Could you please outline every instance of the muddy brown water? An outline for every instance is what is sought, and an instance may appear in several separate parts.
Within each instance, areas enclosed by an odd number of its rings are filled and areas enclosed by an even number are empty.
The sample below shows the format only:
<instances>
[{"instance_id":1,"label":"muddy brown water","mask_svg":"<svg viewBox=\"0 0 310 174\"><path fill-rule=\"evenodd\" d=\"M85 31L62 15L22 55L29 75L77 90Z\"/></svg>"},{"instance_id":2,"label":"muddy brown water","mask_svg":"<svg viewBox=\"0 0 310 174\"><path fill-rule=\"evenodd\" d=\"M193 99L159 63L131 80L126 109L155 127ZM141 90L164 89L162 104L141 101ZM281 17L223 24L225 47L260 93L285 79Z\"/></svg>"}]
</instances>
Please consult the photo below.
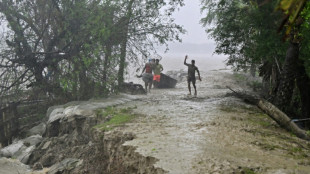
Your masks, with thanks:
<instances>
[{"instance_id":1,"label":"muddy brown water","mask_svg":"<svg viewBox=\"0 0 310 174\"><path fill-rule=\"evenodd\" d=\"M126 142L124 146L135 146L137 152L145 156L155 157L158 161L155 166L163 169L169 173L174 174L237 173L310 173L309 148L309 143L299 139L289 133L278 127L274 121L264 114L256 107L245 103L239 99L234 97L229 97L230 91L225 87L228 86L237 90L243 89L250 90L248 87L243 85L235 79L232 71L228 69L201 72L203 81L197 83L198 96L195 98L188 96L187 83L185 81L178 83L176 88L172 89L152 89L148 95L142 96L139 100L128 103L120 107L137 107L133 111L141 116L134 121L121 128L123 131L132 132L138 137L133 140Z\"/></svg>"}]
</instances>

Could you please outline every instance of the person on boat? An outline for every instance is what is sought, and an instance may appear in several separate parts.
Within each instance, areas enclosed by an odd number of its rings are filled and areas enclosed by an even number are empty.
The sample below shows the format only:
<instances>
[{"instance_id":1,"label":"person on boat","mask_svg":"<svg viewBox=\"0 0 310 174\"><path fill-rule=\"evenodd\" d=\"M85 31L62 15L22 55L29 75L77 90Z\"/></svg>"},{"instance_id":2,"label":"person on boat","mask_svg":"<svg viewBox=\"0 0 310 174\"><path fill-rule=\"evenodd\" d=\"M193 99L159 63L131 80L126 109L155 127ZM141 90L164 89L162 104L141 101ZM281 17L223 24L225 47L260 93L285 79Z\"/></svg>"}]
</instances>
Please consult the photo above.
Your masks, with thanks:
<instances>
[{"instance_id":1,"label":"person on boat","mask_svg":"<svg viewBox=\"0 0 310 174\"><path fill-rule=\"evenodd\" d=\"M191 84L192 82L195 91L194 95L196 98L197 94L196 85L196 80L195 73L197 70L199 80L201 81L200 73L198 69L195 65L195 60L193 60L192 59L191 64L186 63L186 61L188 57L186 54L184 61L184 66L185 64L188 68L188 74L187 78L189 94L187 95L191 95L192 94L191 91Z\"/></svg>"}]
</instances>

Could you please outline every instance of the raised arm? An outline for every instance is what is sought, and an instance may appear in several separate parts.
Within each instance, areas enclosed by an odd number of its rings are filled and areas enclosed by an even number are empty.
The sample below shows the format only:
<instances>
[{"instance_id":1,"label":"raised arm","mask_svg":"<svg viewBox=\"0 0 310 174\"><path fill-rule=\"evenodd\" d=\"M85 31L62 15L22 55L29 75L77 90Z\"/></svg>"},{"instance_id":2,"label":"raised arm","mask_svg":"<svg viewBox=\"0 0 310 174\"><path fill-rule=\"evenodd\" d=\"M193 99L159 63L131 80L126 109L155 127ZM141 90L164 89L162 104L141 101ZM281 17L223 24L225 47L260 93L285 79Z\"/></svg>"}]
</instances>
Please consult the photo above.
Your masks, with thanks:
<instances>
[{"instance_id":1,"label":"raised arm","mask_svg":"<svg viewBox=\"0 0 310 174\"><path fill-rule=\"evenodd\" d=\"M186 61L188 57L186 54L184 61L184 65L188 66L189 64L186 63Z\"/></svg>"}]
</instances>

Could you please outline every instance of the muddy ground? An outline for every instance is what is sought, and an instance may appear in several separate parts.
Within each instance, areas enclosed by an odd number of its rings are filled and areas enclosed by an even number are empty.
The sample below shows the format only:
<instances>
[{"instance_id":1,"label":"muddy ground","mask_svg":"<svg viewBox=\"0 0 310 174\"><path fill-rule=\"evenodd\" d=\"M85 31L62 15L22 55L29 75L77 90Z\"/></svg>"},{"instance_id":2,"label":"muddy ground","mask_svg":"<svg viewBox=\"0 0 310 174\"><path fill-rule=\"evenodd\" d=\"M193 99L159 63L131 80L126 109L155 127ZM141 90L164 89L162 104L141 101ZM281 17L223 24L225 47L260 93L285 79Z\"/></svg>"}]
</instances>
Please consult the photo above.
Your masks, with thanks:
<instances>
[{"instance_id":1,"label":"muddy ground","mask_svg":"<svg viewBox=\"0 0 310 174\"><path fill-rule=\"evenodd\" d=\"M279 127L276 123L255 106L244 103L241 99L233 96L227 86L235 90L245 90L255 94L250 86L259 86L259 82L247 81L249 76L242 74L237 74L226 68L215 68L218 70L206 70L201 72L202 81L197 81L198 97L188 96L186 77L186 71L176 71L169 73L180 80L175 89L152 89L148 95L123 95L115 96L102 100L87 102L73 108L80 108L81 115L72 114L72 119L63 120L60 129L49 129L59 131L58 136L54 137L45 136L43 140L32 155L36 156L39 162L43 165L44 169L40 171L31 171L34 165L26 166L13 159L0 159L0 173L42 173L50 172L54 167L45 163L52 161L44 159L53 159L55 163L70 158L77 158L84 161L81 166L68 171L67 173L101 173L134 174L138 173L153 174L167 173L172 174L210 174L234 173L253 174L257 173L278 174L310 174L310 143L300 139ZM134 119L121 126L115 128L109 131L97 131L95 124L105 123L105 118L100 121L97 111L106 111L108 106L115 106L119 108L124 108L135 115ZM88 113L92 114L82 114L82 111ZM86 121L81 122L81 118ZM49 136L49 131L45 134Z\"/></svg>"},{"instance_id":2,"label":"muddy ground","mask_svg":"<svg viewBox=\"0 0 310 174\"><path fill-rule=\"evenodd\" d=\"M129 132L135 134L136 138L130 141L125 142L124 146L133 146L137 148L136 151L144 156L154 157L159 160L155 163L155 167L161 168L172 174L195 174L218 173L280 173L295 174L310 173L310 167L309 152L310 146L308 142L299 139L290 133L283 130L271 119L259 110L256 106L248 105L241 100L233 96L229 95L230 91L225 87L228 86L237 90L251 90L243 81L243 77L239 75L235 75L231 70L223 69L204 72L201 72L203 81L197 81L198 96L195 98L187 95L187 82L184 80L177 84L176 89L152 89L151 93L145 96L141 96L139 100L128 103L119 107L127 107L136 108L132 111L141 116L136 119L132 123L128 123L123 127L117 129L125 132Z\"/></svg>"}]
</instances>

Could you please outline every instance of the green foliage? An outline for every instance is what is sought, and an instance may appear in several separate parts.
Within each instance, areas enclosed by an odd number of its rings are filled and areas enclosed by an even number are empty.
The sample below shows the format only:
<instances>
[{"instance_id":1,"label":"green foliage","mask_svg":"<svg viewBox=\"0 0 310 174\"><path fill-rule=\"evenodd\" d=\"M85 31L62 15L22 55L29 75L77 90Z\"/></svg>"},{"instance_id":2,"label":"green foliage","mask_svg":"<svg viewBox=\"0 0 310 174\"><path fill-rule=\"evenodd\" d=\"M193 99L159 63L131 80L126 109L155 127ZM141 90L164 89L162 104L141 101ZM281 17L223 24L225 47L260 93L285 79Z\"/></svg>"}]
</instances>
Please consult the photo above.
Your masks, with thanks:
<instances>
[{"instance_id":1,"label":"green foliage","mask_svg":"<svg viewBox=\"0 0 310 174\"><path fill-rule=\"evenodd\" d=\"M56 1L52 0L43 1L27 0L14 1L4 0L0 2L0 18L9 26L0 40L0 44L7 44L0 49L0 68L6 72L0 75L0 91L4 93L9 89L19 85L31 83L55 95L66 96L62 93L56 94L54 89L59 89L75 99L85 99L96 96L107 95L114 92L117 85L118 71L122 77L127 62L137 63L141 58L154 52L156 44L165 44L169 41L175 40L180 41L179 34L185 32L182 27L174 23L171 14L180 6L184 5L182 0L157 1L111 0L104 1L90 0L71 1L65 0ZM51 72L48 78L43 76Z\"/></svg>"},{"instance_id":2,"label":"green foliage","mask_svg":"<svg viewBox=\"0 0 310 174\"><path fill-rule=\"evenodd\" d=\"M209 10L206 17L201 20L202 24L207 27L207 31L216 42L217 46L216 47L215 53L229 55L227 63L234 66L237 70L242 69L248 69L249 65L254 64L260 64L265 61L274 62L275 58L281 61L284 60L285 54L286 44L283 44L276 33L278 20L280 17L278 13L274 13L275 2L264 6L259 6L255 2L243 0L231 1L214 1L204 0L204 5L203 10Z\"/></svg>"},{"instance_id":3,"label":"green foliage","mask_svg":"<svg viewBox=\"0 0 310 174\"><path fill-rule=\"evenodd\" d=\"M299 23L298 18L302 12L303 10L303 8L307 2L307 0L279 0L277 4L277 10L281 10L284 12L285 16L285 17L281 25L286 27L285 35L286 39L291 33L294 29L296 23Z\"/></svg>"},{"instance_id":4,"label":"green foliage","mask_svg":"<svg viewBox=\"0 0 310 174\"><path fill-rule=\"evenodd\" d=\"M136 117L136 115L131 113L132 108L126 108L118 109L114 107L108 107L103 110L105 111L99 110L98 109L96 113L97 117L105 118L109 117L108 121L105 122L94 127L95 129L99 129L104 131L108 131L113 129L114 128L122 125L128 122L129 122Z\"/></svg>"},{"instance_id":5,"label":"green foliage","mask_svg":"<svg viewBox=\"0 0 310 174\"><path fill-rule=\"evenodd\" d=\"M246 76L243 74L238 73L234 73L233 75L236 80L239 81L246 81Z\"/></svg>"},{"instance_id":6,"label":"green foliage","mask_svg":"<svg viewBox=\"0 0 310 174\"><path fill-rule=\"evenodd\" d=\"M254 80L256 81L252 81L247 84L254 89L255 92L256 90L262 88L262 82L260 81Z\"/></svg>"},{"instance_id":7,"label":"green foliage","mask_svg":"<svg viewBox=\"0 0 310 174\"><path fill-rule=\"evenodd\" d=\"M307 130L306 133L309 137L310 135L310 130Z\"/></svg>"},{"instance_id":8,"label":"green foliage","mask_svg":"<svg viewBox=\"0 0 310 174\"><path fill-rule=\"evenodd\" d=\"M309 19L310 21L310 3L306 3L306 4L304 8L301 12L301 14L300 14L303 19L304 19L304 23L302 24L303 26L304 27L308 29L310 28Z\"/></svg>"},{"instance_id":9,"label":"green foliage","mask_svg":"<svg viewBox=\"0 0 310 174\"><path fill-rule=\"evenodd\" d=\"M295 153L302 152L302 149L299 147L292 147L290 150L291 153Z\"/></svg>"},{"instance_id":10,"label":"green foliage","mask_svg":"<svg viewBox=\"0 0 310 174\"><path fill-rule=\"evenodd\" d=\"M243 169L242 173L247 174L256 174L255 170L254 172L253 169L247 168L243 168Z\"/></svg>"},{"instance_id":11,"label":"green foliage","mask_svg":"<svg viewBox=\"0 0 310 174\"><path fill-rule=\"evenodd\" d=\"M17 112L20 116L19 122L20 126L23 126L31 124L43 120L46 115L46 110L48 109L49 105L49 103L32 103L34 104L26 105L22 105L18 106L17 111Z\"/></svg>"},{"instance_id":12,"label":"green foliage","mask_svg":"<svg viewBox=\"0 0 310 174\"><path fill-rule=\"evenodd\" d=\"M310 27L310 3L308 2L307 2L305 7L301 13L301 17L302 16L304 20L301 27L300 36L302 38L301 42L300 57L304 62L304 65L307 72L308 77L310 78L310 31L309 33Z\"/></svg>"},{"instance_id":13,"label":"green foliage","mask_svg":"<svg viewBox=\"0 0 310 174\"><path fill-rule=\"evenodd\" d=\"M270 98L280 109L287 113L298 115L308 116L304 108L308 107L306 90L300 88L304 85L297 84L300 91L305 94L300 98L294 97L292 102L293 82L299 72L299 77L304 77L302 69L298 72L296 68L297 66L306 70L306 74L310 77L310 34L309 30L310 6L310 1L287 0L277 1L253 1L243 0L229 1L221 0L217 1L207 0L203 0L203 10L208 10L206 17L201 20L202 24L206 27L209 34L216 41L216 46L215 53L228 55L227 65L231 65L237 70L247 70L251 67L259 67L259 75L263 77L264 83L263 87L266 98ZM290 42L301 47L295 55L291 55L292 51ZM291 62L288 63L290 58L296 58L295 63L298 59L298 66ZM258 83L252 83L255 89L263 86ZM276 11L276 8L284 10L284 14L280 11ZM309 86L305 77L305 86ZM290 38L289 40L283 39L283 36ZM286 31L281 29L286 27Z\"/></svg>"}]
</instances>

